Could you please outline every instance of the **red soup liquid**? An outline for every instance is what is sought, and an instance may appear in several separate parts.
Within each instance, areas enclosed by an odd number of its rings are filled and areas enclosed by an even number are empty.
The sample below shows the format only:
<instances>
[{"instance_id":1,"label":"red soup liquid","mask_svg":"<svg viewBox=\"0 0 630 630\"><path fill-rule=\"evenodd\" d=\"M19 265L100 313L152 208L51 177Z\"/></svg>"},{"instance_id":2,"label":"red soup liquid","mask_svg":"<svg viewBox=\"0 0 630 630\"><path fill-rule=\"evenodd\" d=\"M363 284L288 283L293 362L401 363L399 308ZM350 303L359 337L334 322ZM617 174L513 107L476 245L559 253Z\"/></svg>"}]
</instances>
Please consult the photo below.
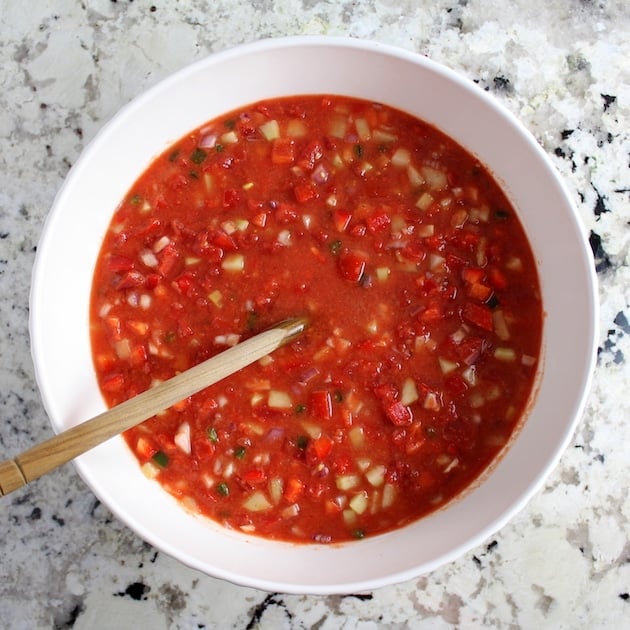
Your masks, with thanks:
<instances>
[{"instance_id":1,"label":"red soup liquid","mask_svg":"<svg viewBox=\"0 0 630 630\"><path fill-rule=\"evenodd\" d=\"M526 235L507 198L482 164L438 130L404 113L379 104L337 96L303 96L260 102L212 121L182 138L151 164L116 210L97 261L91 301L91 334L96 374L106 402L113 406L286 318L305 315L311 320L307 332L291 344L124 434L143 471L190 509L231 528L271 539L326 543L370 536L400 527L439 508L469 486L498 456L523 417L532 393L540 351L543 314L536 266Z\"/></svg>"}]
</instances>

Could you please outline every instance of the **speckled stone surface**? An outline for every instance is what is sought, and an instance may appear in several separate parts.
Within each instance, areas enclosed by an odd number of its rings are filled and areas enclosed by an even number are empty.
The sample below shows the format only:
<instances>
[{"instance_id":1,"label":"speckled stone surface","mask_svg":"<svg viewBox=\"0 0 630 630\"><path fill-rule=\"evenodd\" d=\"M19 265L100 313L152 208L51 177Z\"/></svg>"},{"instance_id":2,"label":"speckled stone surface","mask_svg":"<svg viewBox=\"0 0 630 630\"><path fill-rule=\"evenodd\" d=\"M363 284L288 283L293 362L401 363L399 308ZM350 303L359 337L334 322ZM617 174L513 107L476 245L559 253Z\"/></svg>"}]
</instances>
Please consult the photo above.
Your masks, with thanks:
<instances>
[{"instance_id":1,"label":"speckled stone surface","mask_svg":"<svg viewBox=\"0 0 630 630\"><path fill-rule=\"evenodd\" d=\"M510 524L464 557L416 580L366 593L326 597L269 594L215 580L187 568L141 541L97 501L70 465L0 501L0 628L97 628L318 628L322 629L423 628L630 628L630 456L630 366L630 6L626 0L516 0L510 3L487 0L153 0L52 0L44 1L1 0L0 17L0 455L11 456L52 434L35 384L28 344L28 295L36 245L54 195L83 148L119 107L170 73L209 53L264 37L297 34L327 34L369 38L419 52L447 65L491 92L524 122L548 153L569 186L594 251L600 283L601 318L600 351L592 392L574 439L545 486Z\"/></svg>"}]
</instances>

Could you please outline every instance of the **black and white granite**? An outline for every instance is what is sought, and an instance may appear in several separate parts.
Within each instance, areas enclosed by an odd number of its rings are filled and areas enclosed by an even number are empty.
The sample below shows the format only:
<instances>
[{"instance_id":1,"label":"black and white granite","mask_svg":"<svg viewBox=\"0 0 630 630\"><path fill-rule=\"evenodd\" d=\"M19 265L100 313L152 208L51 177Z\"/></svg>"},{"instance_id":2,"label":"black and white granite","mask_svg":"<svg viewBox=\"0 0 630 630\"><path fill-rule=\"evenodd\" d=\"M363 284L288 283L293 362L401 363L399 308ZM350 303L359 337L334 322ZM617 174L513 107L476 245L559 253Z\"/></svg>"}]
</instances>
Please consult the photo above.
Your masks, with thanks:
<instances>
[{"instance_id":1,"label":"black and white granite","mask_svg":"<svg viewBox=\"0 0 630 630\"><path fill-rule=\"evenodd\" d=\"M577 203L595 255L600 284L601 327L599 359L588 406L572 443L544 488L509 525L463 558L417 580L367 593L325 597L270 594L217 581L185 567L142 542L97 501L70 465L0 501L0 627L15 629L62 628L289 628L365 630L376 628L630 628L630 471L628 449L630 442L630 176L630 6L626 0L432 0L153 0L50 0L46 2L3 0L0 4L0 297L0 454L10 456L51 435L34 380L28 344L28 294L36 244L55 193L84 146L120 106L172 72L209 53L263 37L296 34L331 34L368 38L415 50L447 65L493 93L526 124L553 159Z\"/></svg>"}]
</instances>

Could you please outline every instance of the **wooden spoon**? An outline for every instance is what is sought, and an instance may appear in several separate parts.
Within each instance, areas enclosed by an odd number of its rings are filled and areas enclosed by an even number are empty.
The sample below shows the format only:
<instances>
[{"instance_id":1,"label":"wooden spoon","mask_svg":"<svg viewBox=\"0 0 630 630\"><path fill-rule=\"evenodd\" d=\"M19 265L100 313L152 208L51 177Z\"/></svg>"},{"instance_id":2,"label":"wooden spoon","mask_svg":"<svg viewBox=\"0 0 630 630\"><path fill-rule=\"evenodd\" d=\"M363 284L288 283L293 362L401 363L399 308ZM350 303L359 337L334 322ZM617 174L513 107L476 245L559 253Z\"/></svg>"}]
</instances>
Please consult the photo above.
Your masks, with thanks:
<instances>
[{"instance_id":1,"label":"wooden spoon","mask_svg":"<svg viewBox=\"0 0 630 630\"><path fill-rule=\"evenodd\" d=\"M0 463L0 497L7 494L62 465L107 440L125 431L180 401L223 379L294 339L306 329L307 321L303 318L295 318L281 323L241 343L112 408L107 411L25 451L13 459Z\"/></svg>"}]
</instances>

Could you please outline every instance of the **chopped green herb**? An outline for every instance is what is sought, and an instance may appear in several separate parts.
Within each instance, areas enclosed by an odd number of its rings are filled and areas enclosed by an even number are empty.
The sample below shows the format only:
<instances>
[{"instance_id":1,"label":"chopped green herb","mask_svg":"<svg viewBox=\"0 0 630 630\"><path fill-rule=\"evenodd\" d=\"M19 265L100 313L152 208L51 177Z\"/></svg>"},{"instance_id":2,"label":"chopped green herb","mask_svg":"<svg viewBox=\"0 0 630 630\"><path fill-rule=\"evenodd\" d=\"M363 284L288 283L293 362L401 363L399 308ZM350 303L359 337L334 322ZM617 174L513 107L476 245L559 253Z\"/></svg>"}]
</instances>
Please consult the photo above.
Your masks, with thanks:
<instances>
[{"instance_id":1,"label":"chopped green herb","mask_svg":"<svg viewBox=\"0 0 630 630\"><path fill-rule=\"evenodd\" d=\"M130 200L130 203L134 205L138 205L142 200L142 198L140 195L136 194L132 196Z\"/></svg>"},{"instance_id":2,"label":"chopped green herb","mask_svg":"<svg viewBox=\"0 0 630 630\"><path fill-rule=\"evenodd\" d=\"M353 531L352 534L355 539L360 539L364 538L366 534L364 530L362 529L357 529Z\"/></svg>"},{"instance_id":3,"label":"chopped green herb","mask_svg":"<svg viewBox=\"0 0 630 630\"><path fill-rule=\"evenodd\" d=\"M178 158L180 151L179 149L175 149L175 150L171 152L168 158L169 162L173 162Z\"/></svg>"},{"instance_id":4,"label":"chopped green herb","mask_svg":"<svg viewBox=\"0 0 630 630\"><path fill-rule=\"evenodd\" d=\"M344 402L343 401L343 394L340 390L336 390L334 394L334 401L338 403Z\"/></svg>"},{"instance_id":5,"label":"chopped green herb","mask_svg":"<svg viewBox=\"0 0 630 630\"><path fill-rule=\"evenodd\" d=\"M198 148L192 153L190 158L193 163L197 164L201 164L205 160L207 156L206 152L202 149Z\"/></svg>"},{"instance_id":6,"label":"chopped green herb","mask_svg":"<svg viewBox=\"0 0 630 630\"><path fill-rule=\"evenodd\" d=\"M207 431L207 435L209 440L214 443L218 443L219 439L216 429L213 427L208 427Z\"/></svg>"},{"instance_id":7,"label":"chopped green herb","mask_svg":"<svg viewBox=\"0 0 630 630\"><path fill-rule=\"evenodd\" d=\"M356 144L354 147L354 151L357 157L361 157L363 155L364 151L363 146L360 144Z\"/></svg>"},{"instance_id":8,"label":"chopped green herb","mask_svg":"<svg viewBox=\"0 0 630 630\"><path fill-rule=\"evenodd\" d=\"M155 463L159 466L163 468L167 466L169 462L169 458L163 451L159 451L154 454L152 458Z\"/></svg>"},{"instance_id":9,"label":"chopped green herb","mask_svg":"<svg viewBox=\"0 0 630 630\"><path fill-rule=\"evenodd\" d=\"M234 450L234 456L239 459L243 459L246 453L246 451L245 447L241 446L237 446Z\"/></svg>"},{"instance_id":10,"label":"chopped green herb","mask_svg":"<svg viewBox=\"0 0 630 630\"><path fill-rule=\"evenodd\" d=\"M220 482L216 487L218 494L225 497L229 496L230 492L229 487L226 482Z\"/></svg>"},{"instance_id":11,"label":"chopped green herb","mask_svg":"<svg viewBox=\"0 0 630 630\"><path fill-rule=\"evenodd\" d=\"M218 143L215 146L215 150L220 153L221 152L224 150L224 146L222 144Z\"/></svg>"},{"instance_id":12,"label":"chopped green herb","mask_svg":"<svg viewBox=\"0 0 630 630\"><path fill-rule=\"evenodd\" d=\"M426 427L425 428L425 433L427 437L431 438L435 438L437 435L437 430L432 426L428 426Z\"/></svg>"},{"instance_id":13,"label":"chopped green herb","mask_svg":"<svg viewBox=\"0 0 630 630\"><path fill-rule=\"evenodd\" d=\"M500 302L496 294L492 294L488 300L487 300L486 304L489 308L494 309L498 307L500 303Z\"/></svg>"},{"instance_id":14,"label":"chopped green herb","mask_svg":"<svg viewBox=\"0 0 630 630\"><path fill-rule=\"evenodd\" d=\"M496 219L501 220L506 220L510 216L508 211L501 209L497 209L494 214Z\"/></svg>"},{"instance_id":15,"label":"chopped green herb","mask_svg":"<svg viewBox=\"0 0 630 630\"><path fill-rule=\"evenodd\" d=\"M342 244L341 240L334 240L336 241L332 241L329 245L329 249L333 255L337 255L341 249Z\"/></svg>"},{"instance_id":16,"label":"chopped green herb","mask_svg":"<svg viewBox=\"0 0 630 630\"><path fill-rule=\"evenodd\" d=\"M190 171L189 173L189 177L193 178L198 180L199 178L198 174L194 171Z\"/></svg>"},{"instance_id":17,"label":"chopped green herb","mask_svg":"<svg viewBox=\"0 0 630 630\"><path fill-rule=\"evenodd\" d=\"M175 341L177 336L175 332L174 331L170 331L166 333L165 332L164 339L166 343L171 343Z\"/></svg>"},{"instance_id":18,"label":"chopped green herb","mask_svg":"<svg viewBox=\"0 0 630 630\"><path fill-rule=\"evenodd\" d=\"M307 447L308 443L308 437L304 435L301 435L297 437L296 441L296 445L299 449L303 450Z\"/></svg>"},{"instance_id":19,"label":"chopped green herb","mask_svg":"<svg viewBox=\"0 0 630 630\"><path fill-rule=\"evenodd\" d=\"M233 130L235 127L236 123L235 119L229 119L225 121L224 124L229 130Z\"/></svg>"},{"instance_id":20,"label":"chopped green herb","mask_svg":"<svg viewBox=\"0 0 630 630\"><path fill-rule=\"evenodd\" d=\"M305 412L306 410L306 405L304 404L297 404L295 410L297 414L301 414Z\"/></svg>"}]
</instances>

